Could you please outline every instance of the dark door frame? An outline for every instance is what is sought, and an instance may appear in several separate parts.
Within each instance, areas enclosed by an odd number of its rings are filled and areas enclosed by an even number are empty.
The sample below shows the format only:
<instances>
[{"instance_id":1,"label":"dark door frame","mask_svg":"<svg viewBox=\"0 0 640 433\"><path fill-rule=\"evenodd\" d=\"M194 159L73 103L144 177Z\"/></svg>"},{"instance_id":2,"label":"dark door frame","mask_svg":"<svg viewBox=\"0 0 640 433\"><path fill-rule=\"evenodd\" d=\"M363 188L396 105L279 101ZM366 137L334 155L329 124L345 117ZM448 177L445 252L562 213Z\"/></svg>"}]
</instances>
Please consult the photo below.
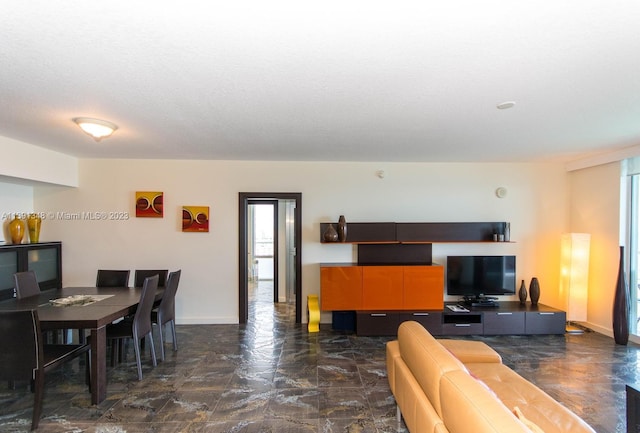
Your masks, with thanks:
<instances>
[{"instance_id":1,"label":"dark door frame","mask_svg":"<svg viewBox=\"0 0 640 433\"><path fill-rule=\"evenodd\" d=\"M294 226L296 255L295 258L295 271L296 275L295 282L296 301L295 302L295 320L297 324L302 323L302 286L301 282L302 224L302 193L294 193L247 192L240 192L239 195L239 269L239 324L246 324L248 321L248 255L247 244L248 240L247 219L248 208L250 201L257 200L295 200L295 218ZM273 254L278 254L275 250Z\"/></svg>"}]
</instances>

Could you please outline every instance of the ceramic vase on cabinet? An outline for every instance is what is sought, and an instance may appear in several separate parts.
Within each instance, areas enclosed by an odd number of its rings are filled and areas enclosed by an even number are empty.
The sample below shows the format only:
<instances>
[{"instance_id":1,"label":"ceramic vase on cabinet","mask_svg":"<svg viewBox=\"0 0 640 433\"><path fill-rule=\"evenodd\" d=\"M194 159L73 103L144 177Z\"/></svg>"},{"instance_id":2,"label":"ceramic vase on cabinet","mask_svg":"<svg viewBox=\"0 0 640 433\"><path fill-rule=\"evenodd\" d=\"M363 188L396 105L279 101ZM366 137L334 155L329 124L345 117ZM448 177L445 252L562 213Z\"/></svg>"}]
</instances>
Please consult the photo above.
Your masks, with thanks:
<instances>
[{"instance_id":1,"label":"ceramic vase on cabinet","mask_svg":"<svg viewBox=\"0 0 640 433\"><path fill-rule=\"evenodd\" d=\"M338 238L340 242L345 242L347 237L347 227L346 220L343 214L339 216L338 227Z\"/></svg>"},{"instance_id":2,"label":"ceramic vase on cabinet","mask_svg":"<svg viewBox=\"0 0 640 433\"><path fill-rule=\"evenodd\" d=\"M17 215L14 215L14 219L9 223L9 229L11 238L13 244L19 244L21 243L25 233L25 222L19 219Z\"/></svg>"},{"instance_id":3,"label":"ceramic vase on cabinet","mask_svg":"<svg viewBox=\"0 0 640 433\"><path fill-rule=\"evenodd\" d=\"M42 218L37 214L33 213L28 216L27 220L27 224L29 233L29 243L39 243L39 237L40 233Z\"/></svg>"},{"instance_id":4,"label":"ceramic vase on cabinet","mask_svg":"<svg viewBox=\"0 0 640 433\"><path fill-rule=\"evenodd\" d=\"M613 327L614 339L617 344L624 345L628 344L629 334L629 293L626 281L624 269L624 247L620 245L619 269L615 289L613 309Z\"/></svg>"},{"instance_id":5,"label":"ceramic vase on cabinet","mask_svg":"<svg viewBox=\"0 0 640 433\"><path fill-rule=\"evenodd\" d=\"M540 297L540 287L538 279L535 277L533 277L530 284L529 289L529 294L531 301L532 305L537 305Z\"/></svg>"},{"instance_id":6,"label":"ceramic vase on cabinet","mask_svg":"<svg viewBox=\"0 0 640 433\"><path fill-rule=\"evenodd\" d=\"M518 294L520 302L521 305L525 305L527 298L528 293L526 287L525 282L526 281L522 280L520 288Z\"/></svg>"}]
</instances>

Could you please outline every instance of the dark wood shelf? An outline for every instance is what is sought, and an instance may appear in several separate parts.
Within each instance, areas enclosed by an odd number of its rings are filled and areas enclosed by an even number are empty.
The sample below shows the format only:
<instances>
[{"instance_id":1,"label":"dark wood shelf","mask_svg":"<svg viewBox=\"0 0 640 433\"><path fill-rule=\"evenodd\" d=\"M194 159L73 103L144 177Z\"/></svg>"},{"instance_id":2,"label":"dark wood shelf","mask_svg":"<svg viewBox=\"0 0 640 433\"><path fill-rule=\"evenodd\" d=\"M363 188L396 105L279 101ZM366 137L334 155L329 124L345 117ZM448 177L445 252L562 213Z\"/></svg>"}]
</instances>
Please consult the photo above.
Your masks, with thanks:
<instances>
[{"instance_id":1,"label":"dark wood shelf","mask_svg":"<svg viewBox=\"0 0 640 433\"><path fill-rule=\"evenodd\" d=\"M337 223L324 223L320 223L320 239L322 243L378 244L391 244L395 243L404 244L456 243L513 243L509 242L497 242L493 240L493 233L501 233L506 222L429 222L417 223L371 222L353 223L347 222L347 234L345 242L326 242L322 236L330 224L337 227Z\"/></svg>"},{"instance_id":2,"label":"dark wood shelf","mask_svg":"<svg viewBox=\"0 0 640 433\"><path fill-rule=\"evenodd\" d=\"M481 241L420 241L404 242L398 241L398 243L406 245L418 244L451 243L485 243L500 244L504 244L515 243L515 241L492 241L485 240ZM352 243L357 243L356 241Z\"/></svg>"}]
</instances>

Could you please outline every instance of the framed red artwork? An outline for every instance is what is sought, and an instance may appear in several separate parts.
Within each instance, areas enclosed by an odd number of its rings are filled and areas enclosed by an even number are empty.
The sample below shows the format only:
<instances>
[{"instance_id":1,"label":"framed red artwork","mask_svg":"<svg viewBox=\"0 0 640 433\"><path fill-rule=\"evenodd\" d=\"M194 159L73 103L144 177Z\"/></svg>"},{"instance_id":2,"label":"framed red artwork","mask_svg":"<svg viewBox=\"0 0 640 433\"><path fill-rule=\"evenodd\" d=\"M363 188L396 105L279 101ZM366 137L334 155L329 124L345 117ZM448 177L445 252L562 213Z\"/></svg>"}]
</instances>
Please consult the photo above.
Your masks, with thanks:
<instances>
[{"instance_id":1,"label":"framed red artwork","mask_svg":"<svg viewBox=\"0 0 640 433\"><path fill-rule=\"evenodd\" d=\"M163 192L152 192L144 191L135 193L136 201L136 217L148 217L163 218Z\"/></svg>"},{"instance_id":2,"label":"framed red artwork","mask_svg":"<svg viewBox=\"0 0 640 433\"><path fill-rule=\"evenodd\" d=\"M209 232L209 206L183 206L182 215L182 232Z\"/></svg>"}]
</instances>

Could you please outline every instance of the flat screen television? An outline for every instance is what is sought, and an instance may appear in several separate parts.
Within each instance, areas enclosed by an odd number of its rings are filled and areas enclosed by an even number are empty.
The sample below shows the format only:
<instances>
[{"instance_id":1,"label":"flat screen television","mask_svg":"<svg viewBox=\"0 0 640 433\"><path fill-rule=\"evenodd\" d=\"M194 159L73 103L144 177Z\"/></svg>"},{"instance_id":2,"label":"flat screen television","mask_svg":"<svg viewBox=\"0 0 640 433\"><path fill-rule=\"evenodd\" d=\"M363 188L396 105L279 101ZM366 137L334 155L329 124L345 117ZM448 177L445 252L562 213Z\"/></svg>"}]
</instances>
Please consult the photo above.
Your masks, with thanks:
<instances>
[{"instance_id":1,"label":"flat screen television","mask_svg":"<svg viewBox=\"0 0 640 433\"><path fill-rule=\"evenodd\" d=\"M447 256L447 294L479 298L484 296L507 295L514 295L516 291L516 276L515 272L516 256Z\"/></svg>"}]
</instances>

